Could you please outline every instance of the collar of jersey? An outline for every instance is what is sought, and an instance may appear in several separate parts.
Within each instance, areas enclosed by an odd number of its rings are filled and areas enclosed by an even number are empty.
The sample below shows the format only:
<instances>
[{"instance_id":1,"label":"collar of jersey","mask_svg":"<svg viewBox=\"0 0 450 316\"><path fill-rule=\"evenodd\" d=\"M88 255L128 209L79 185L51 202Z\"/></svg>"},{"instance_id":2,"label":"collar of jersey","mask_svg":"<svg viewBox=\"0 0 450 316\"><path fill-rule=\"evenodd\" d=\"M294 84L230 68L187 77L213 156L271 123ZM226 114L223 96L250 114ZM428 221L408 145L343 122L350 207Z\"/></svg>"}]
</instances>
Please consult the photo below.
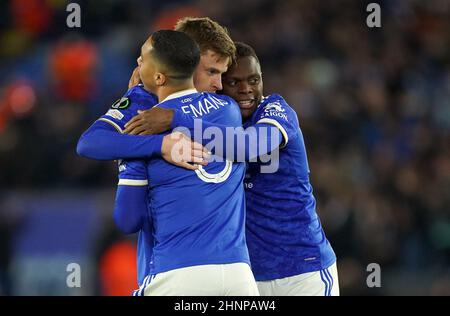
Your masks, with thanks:
<instances>
[{"instance_id":1,"label":"collar of jersey","mask_svg":"<svg viewBox=\"0 0 450 316\"><path fill-rule=\"evenodd\" d=\"M269 96L264 96L266 97L263 96L260 103L259 103L257 107L258 109L261 105L262 104L264 103Z\"/></svg>"},{"instance_id":2,"label":"collar of jersey","mask_svg":"<svg viewBox=\"0 0 450 316\"><path fill-rule=\"evenodd\" d=\"M172 94L168 96L162 101L161 100L160 104L164 102L169 100L179 98L188 95L196 93L198 93L199 92L195 89L189 89L187 90L183 90Z\"/></svg>"}]
</instances>

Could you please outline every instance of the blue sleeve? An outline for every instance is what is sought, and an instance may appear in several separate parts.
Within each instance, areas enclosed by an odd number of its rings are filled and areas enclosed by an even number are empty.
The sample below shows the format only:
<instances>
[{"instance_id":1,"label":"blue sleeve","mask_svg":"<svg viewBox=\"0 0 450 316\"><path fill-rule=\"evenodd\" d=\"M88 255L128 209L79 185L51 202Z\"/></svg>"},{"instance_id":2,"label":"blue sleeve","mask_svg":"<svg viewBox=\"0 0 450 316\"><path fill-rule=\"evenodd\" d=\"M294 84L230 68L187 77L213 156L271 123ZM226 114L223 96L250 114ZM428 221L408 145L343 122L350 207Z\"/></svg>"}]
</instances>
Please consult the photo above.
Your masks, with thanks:
<instances>
[{"instance_id":1,"label":"blue sleeve","mask_svg":"<svg viewBox=\"0 0 450 316\"><path fill-rule=\"evenodd\" d=\"M257 110L253 119L256 124L265 123L275 126L281 133L283 137L283 141L279 148L283 148L288 145L289 141L295 139L298 135L299 124L297 116L295 112L279 94L273 94L264 99L264 100Z\"/></svg>"},{"instance_id":2,"label":"blue sleeve","mask_svg":"<svg viewBox=\"0 0 450 316\"><path fill-rule=\"evenodd\" d=\"M93 159L102 160L111 160L135 158L149 158L160 155L163 135L142 136L126 135L122 134L125 125L132 117L136 115L138 110L144 110L149 109L158 103L156 96L144 90L142 86L136 86L128 91L123 97L115 102L105 115L101 116L81 137L77 146L77 153L82 156Z\"/></svg>"},{"instance_id":3,"label":"blue sleeve","mask_svg":"<svg viewBox=\"0 0 450 316\"><path fill-rule=\"evenodd\" d=\"M114 210L114 220L118 228L125 234L130 234L138 232L144 225L147 215L147 187L141 186L118 186L116 196Z\"/></svg>"},{"instance_id":4,"label":"blue sleeve","mask_svg":"<svg viewBox=\"0 0 450 316\"><path fill-rule=\"evenodd\" d=\"M259 123L244 130L241 126L236 128L206 121L207 120L195 119L179 110L175 110L171 128L184 127L188 128L195 141L200 142L214 154L232 161L252 161L258 157L268 154L278 148L283 140L283 137L279 129L275 125L264 123ZM200 134L203 137L195 137Z\"/></svg>"},{"instance_id":5,"label":"blue sleeve","mask_svg":"<svg viewBox=\"0 0 450 316\"><path fill-rule=\"evenodd\" d=\"M148 219L148 184L146 166L146 162L142 160L133 160L129 161L121 161L119 165L119 182L116 195L113 218L116 224L121 231L127 234L131 234L140 230Z\"/></svg>"},{"instance_id":6,"label":"blue sleeve","mask_svg":"<svg viewBox=\"0 0 450 316\"><path fill-rule=\"evenodd\" d=\"M161 148L164 135L140 136L122 134L117 132L112 125L98 119L87 131L82 134L77 145L77 151L78 155L91 159L102 160L112 160L138 158L151 158L161 155Z\"/></svg>"},{"instance_id":7,"label":"blue sleeve","mask_svg":"<svg viewBox=\"0 0 450 316\"><path fill-rule=\"evenodd\" d=\"M150 93L143 88L144 87L140 85L130 89L122 98L113 103L108 111L98 119L110 124L117 130L121 132L125 129L125 124L132 118L137 115L139 110L147 110L158 104L158 100L156 96Z\"/></svg>"}]
</instances>

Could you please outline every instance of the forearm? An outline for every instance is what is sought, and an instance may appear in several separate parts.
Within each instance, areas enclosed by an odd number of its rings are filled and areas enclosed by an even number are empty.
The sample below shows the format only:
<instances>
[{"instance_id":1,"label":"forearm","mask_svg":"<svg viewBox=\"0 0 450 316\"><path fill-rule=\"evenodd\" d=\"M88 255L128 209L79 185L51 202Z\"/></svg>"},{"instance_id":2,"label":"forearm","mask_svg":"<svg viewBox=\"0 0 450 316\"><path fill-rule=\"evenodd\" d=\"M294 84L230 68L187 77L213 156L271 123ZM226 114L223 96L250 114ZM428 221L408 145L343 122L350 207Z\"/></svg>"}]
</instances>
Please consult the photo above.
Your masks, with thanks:
<instances>
[{"instance_id":1,"label":"forearm","mask_svg":"<svg viewBox=\"0 0 450 316\"><path fill-rule=\"evenodd\" d=\"M193 139L210 149L213 154L232 161L251 161L259 157L267 154L279 147L283 140L281 132L273 125L265 123L256 124L245 129L240 127L236 128L214 123L199 119L195 119L178 110L175 111L172 123L172 128L180 127L184 127L188 129Z\"/></svg>"},{"instance_id":2,"label":"forearm","mask_svg":"<svg viewBox=\"0 0 450 316\"><path fill-rule=\"evenodd\" d=\"M77 145L77 153L81 156L92 159L101 160L111 160L135 158L149 158L161 155L161 148L163 135L141 136L137 136L122 134L109 124L102 121L96 121L80 138Z\"/></svg>"},{"instance_id":3,"label":"forearm","mask_svg":"<svg viewBox=\"0 0 450 316\"><path fill-rule=\"evenodd\" d=\"M230 129L223 134L224 142L216 140L210 143L215 148L211 151L216 155L232 161L244 162L254 161L259 157L263 156L270 153L280 146L282 140L282 136L278 129L274 126L269 124L257 124L246 129L239 128L235 129Z\"/></svg>"},{"instance_id":4,"label":"forearm","mask_svg":"<svg viewBox=\"0 0 450 316\"><path fill-rule=\"evenodd\" d=\"M133 186L119 185L117 189L113 216L116 224L119 229L126 234L130 234L138 232L143 226L145 222L147 211L147 186Z\"/></svg>"}]
</instances>

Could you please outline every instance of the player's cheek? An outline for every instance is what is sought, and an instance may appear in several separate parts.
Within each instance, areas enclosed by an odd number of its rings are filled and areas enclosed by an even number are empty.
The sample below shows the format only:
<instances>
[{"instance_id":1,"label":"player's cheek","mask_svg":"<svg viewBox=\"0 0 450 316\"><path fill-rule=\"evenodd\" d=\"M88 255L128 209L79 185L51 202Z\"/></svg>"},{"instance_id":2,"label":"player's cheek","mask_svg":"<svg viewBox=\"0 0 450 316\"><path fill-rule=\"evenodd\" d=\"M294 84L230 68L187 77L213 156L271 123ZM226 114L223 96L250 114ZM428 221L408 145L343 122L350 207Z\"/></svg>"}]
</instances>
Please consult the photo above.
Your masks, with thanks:
<instances>
[{"instance_id":1,"label":"player's cheek","mask_svg":"<svg viewBox=\"0 0 450 316\"><path fill-rule=\"evenodd\" d=\"M232 88L228 88L228 90L226 94L227 94L236 100L239 96L238 89L237 87L230 87Z\"/></svg>"}]
</instances>

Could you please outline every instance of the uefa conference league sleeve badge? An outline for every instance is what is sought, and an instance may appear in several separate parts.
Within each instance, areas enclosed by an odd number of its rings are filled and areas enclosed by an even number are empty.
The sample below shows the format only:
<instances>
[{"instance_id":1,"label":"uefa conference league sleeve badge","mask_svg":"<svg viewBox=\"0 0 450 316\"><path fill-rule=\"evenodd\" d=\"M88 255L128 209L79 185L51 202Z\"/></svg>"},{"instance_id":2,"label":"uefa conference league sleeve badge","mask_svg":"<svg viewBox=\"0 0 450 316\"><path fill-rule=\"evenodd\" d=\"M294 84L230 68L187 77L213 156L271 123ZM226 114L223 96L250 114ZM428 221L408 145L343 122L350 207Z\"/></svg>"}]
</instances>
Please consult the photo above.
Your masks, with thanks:
<instances>
[{"instance_id":1,"label":"uefa conference league sleeve badge","mask_svg":"<svg viewBox=\"0 0 450 316\"><path fill-rule=\"evenodd\" d=\"M128 97L124 97L120 99L119 99L115 102L112 104L111 109L122 110L127 109L130 105L130 101Z\"/></svg>"}]
</instances>

